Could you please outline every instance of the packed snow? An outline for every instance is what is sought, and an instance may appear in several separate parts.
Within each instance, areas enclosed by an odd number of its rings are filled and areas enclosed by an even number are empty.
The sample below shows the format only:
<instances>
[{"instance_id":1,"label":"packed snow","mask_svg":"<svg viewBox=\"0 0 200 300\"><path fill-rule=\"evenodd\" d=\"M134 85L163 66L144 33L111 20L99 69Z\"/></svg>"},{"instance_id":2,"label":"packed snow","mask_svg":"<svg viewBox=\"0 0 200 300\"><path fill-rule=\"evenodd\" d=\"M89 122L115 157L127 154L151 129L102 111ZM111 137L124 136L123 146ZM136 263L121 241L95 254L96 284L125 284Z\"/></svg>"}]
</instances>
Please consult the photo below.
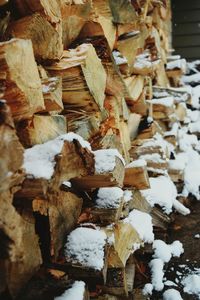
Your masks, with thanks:
<instances>
[{"instance_id":1,"label":"packed snow","mask_svg":"<svg viewBox=\"0 0 200 300\"><path fill-rule=\"evenodd\" d=\"M106 234L102 231L83 227L79 227L81 228L77 228L70 233L67 239L67 242L65 246L65 255L67 259L71 261L76 263L81 264L86 267L94 268L96 270L102 270L104 263L104 249L106 242Z\"/></svg>"},{"instance_id":2,"label":"packed snow","mask_svg":"<svg viewBox=\"0 0 200 300\"><path fill-rule=\"evenodd\" d=\"M120 203L122 202L122 198L124 194L123 190L121 188L115 187L110 187L106 188L101 188L98 190L97 197L95 201L95 206L101 208L115 208L119 207Z\"/></svg>"},{"instance_id":3,"label":"packed snow","mask_svg":"<svg viewBox=\"0 0 200 300\"><path fill-rule=\"evenodd\" d=\"M163 294L163 300L183 300L183 298L182 298L180 293L178 293L180 292L174 289L170 289L166 290Z\"/></svg>"},{"instance_id":4,"label":"packed snow","mask_svg":"<svg viewBox=\"0 0 200 300\"><path fill-rule=\"evenodd\" d=\"M154 239L152 220L152 219L150 215L144 212L134 209L135 210L131 211L127 218L124 219L125 224L126 223L130 223L138 233L142 241L143 241L147 243L152 243Z\"/></svg>"},{"instance_id":5,"label":"packed snow","mask_svg":"<svg viewBox=\"0 0 200 300\"><path fill-rule=\"evenodd\" d=\"M55 300L83 300L84 298L85 287L85 283L82 281L75 281L72 286L72 287L66 290L62 295L55 298Z\"/></svg>"},{"instance_id":6,"label":"packed snow","mask_svg":"<svg viewBox=\"0 0 200 300\"><path fill-rule=\"evenodd\" d=\"M159 176L155 178L154 177L150 178L149 177L150 185L150 189L143 190L141 191L142 195L148 202L152 207L156 204L157 204L162 207L165 213L169 214L172 210L175 201L177 196L177 191L175 186L170 177L166 176Z\"/></svg>"},{"instance_id":7,"label":"packed snow","mask_svg":"<svg viewBox=\"0 0 200 300\"><path fill-rule=\"evenodd\" d=\"M123 158L117 149L103 149L95 151L93 153L95 157L95 172L98 174L100 174L113 171L116 165L116 157L117 159L118 157L125 166L125 162Z\"/></svg>"}]
</instances>

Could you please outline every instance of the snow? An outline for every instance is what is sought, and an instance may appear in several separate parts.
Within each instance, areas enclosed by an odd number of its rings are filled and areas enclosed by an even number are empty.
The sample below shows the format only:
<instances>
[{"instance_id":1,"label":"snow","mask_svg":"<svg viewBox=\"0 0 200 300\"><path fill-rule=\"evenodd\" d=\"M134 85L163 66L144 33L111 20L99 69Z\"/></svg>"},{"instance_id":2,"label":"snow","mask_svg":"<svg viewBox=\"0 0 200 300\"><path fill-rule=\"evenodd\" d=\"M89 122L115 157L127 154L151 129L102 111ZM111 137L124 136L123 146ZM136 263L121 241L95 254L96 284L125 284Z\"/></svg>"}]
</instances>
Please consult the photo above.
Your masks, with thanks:
<instances>
[{"instance_id":1,"label":"snow","mask_svg":"<svg viewBox=\"0 0 200 300\"><path fill-rule=\"evenodd\" d=\"M197 109L199 109L200 107L200 98L199 100L200 96L200 85L195 86L197 87L192 88L192 106Z\"/></svg>"},{"instance_id":2,"label":"snow","mask_svg":"<svg viewBox=\"0 0 200 300\"><path fill-rule=\"evenodd\" d=\"M200 130L200 121L196 121L198 122L190 123L188 129L189 127L189 130L191 133L198 132L199 134Z\"/></svg>"},{"instance_id":3,"label":"snow","mask_svg":"<svg viewBox=\"0 0 200 300\"><path fill-rule=\"evenodd\" d=\"M122 200L124 193L122 189L117 187L109 187L107 188L101 188L99 189L97 194L97 198L95 201L95 206L101 208L118 208Z\"/></svg>"},{"instance_id":4,"label":"snow","mask_svg":"<svg viewBox=\"0 0 200 300\"><path fill-rule=\"evenodd\" d=\"M85 287L85 283L82 281L75 281L72 286L72 287L67 290L60 296L55 298L55 300L83 300L84 298Z\"/></svg>"},{"instance_id":5,"label":"snow","mask_svg":"<svg viewBox=\"0 0 200 300\"><path fill-rule=\"evenodd\" d=\"M187 215L190 214L190 210L183 205L182 203L177 200L175 200L173 205L175 210L181 214L183 215Z\"/></svg>"},{"instance_id":6,"label":"snow","mask_svg":"<svg viewBox=\"0 0 200 300\"><path fill-rule=\"evenodd\" d=\"M67 187L70 188L72 187L72 185L70 181L64 181L62 184Z\"/></svg>"},{"instance_id":7,"label":"snow","mask_svg":"<svg viewBox=\"0 0 200 300\"><path fill-rule=\"evenodd\" d=\"M183 83L187 84L196 83L200 83L200 73L195 73L197 74L187 75L183 76L182 79Z\"/></svg>"},{"instance_id":8,"label":"snow","mask_svg":"<svg viewBox=\"0 0 200 300\"><path fill-rule=\"evenodd\" d=\"M183 298L182 298L180 293L178 293L180 292L174 289L170 289L166 290L163 294L163 300L183 300Z\"/></svg>"},{"instance_id":9,"label":"snow","mask_svg":"<svg viewBox=\"0 0 200 300\"><path fill-rule=\"evenodd\" d=\"M24 155L24 160L23 167L25 170L27 175L36 178L43 178L47 180L51 178L54 172L54 168L56 163L55 160L55 156L61 152L65 140L66 141L71 142L74 140L78 140L82 147L86 148L91 151L90 144L86 141L80 136L76 134L71 132L60 136L53 140L51 140L43 144L33 146L33 147L25 150Z\"/></svg>"},{"instance_id":10,"label":"snow","mask_svg":"<svg viewBox=\"0 0 200 300\"><path fill-rule=\"evenodd\" d=\"M157 291L161 291L164 287L163 279L164 275L164 271L163 270L164 266L164 262L161 259L157 258L150 261L149 265L151 269L152 284L153 288Z\"/></svg>"},{"instance_id":11,"label":"snow","mask_svg":"<svg viewBox=\"0 0 200 300\"><path fill-rule=\"evenodd\" d=\"M184 252L182 243L178 241L174 241L173 243L168 245L164 241L160 240L155 240L153 243L154 254L153 256L154 258L158 258L162 260L165 263L169 262L172 256L180 257L180 255Z\"/></svg>"},{"instance_id":12,"label":"snow","mask_svg":"<svg viewBox=\"0 0 200 300\"><path fill-rule=\"evenodd\" d=\"M127 223L131 224L138 233L142 241L146 242L147 243L152 243L154 239L152 220L152 219L150 215L144 212L134 209L135 210L131 211L127 218L124 219L124 222Z\"/></svg>"},{"instance_id":13,"label":"snow","mask_svg":"<svg viewBox=\"0 0 200 300\"><path fill-rule=\"evenodd\" d=\"M145 284L145 285L142 292L143 292L143 295L152 295L153 287L154 286L150 283L149 283Z\"/></svg>"},{"instance_id":14,"label":"snow","mask_svg":"<svg viewBox=\"0 0 200 300\"><path fill-rule=\"evenodd\" d=\"M196 239L200 239L200 234L195 234L194 238Z\"/></svg>"},{"instance_id":15,"label":"snow","mask_svg":"<svg viewBox=\"0 0 200 300\"><path fill-rule=\"evenodd\" d=\"M95 172L98 174L100 174L113 171L116 165L116 157L118 157L122 162L125 166L125 162L123 158L117 149L103 149L95 151L93 153L95 157Z\"/></svg>"},{"instance_id":16,"label":"snow","mask_svg":"<svg viewBox=\"0 0 200 300\"><path fill-rule=\"evenodd\" d=\"M145 160L143 159L137 159L139 160L132 161L130 164L126 165L126 168L143 167L147 165L147 164Z\"/></svg>"},{"instance_id":17,"label":"snow","mask_svg":"<svg viewBox=\"0 0 200 300\"><path fill-rule=\"evenodd\" d=\"M162 163L164 162L165 164L166 160L162 159L160 154L156 153L151 153L153 154L145 154L140 156L140 160L141 159L145 161L153 162L158 163Z\"/></svg>"},{"instance_id":18,"label":"snow","mask_svg":"<svg viewBox=\"0 0 200 300\"><path fill-rule=\"evenodd\" d=\"M157 204L162 207L165 213L169 214L172 210L172 208L177 196L177 191L175 186L171 179L167 176L159 176L155 178L149 178L150 184L151 189L142 190L141 193L143 197L147 200L152 207L156 204Z\"/></svg>"},{"instance_id":19,"label":"snow","mask_svg":"<svg viewBox=\"0 0 200 300\"><path fill-rule=\"evenodd\" d=\"M102 270L104 263L104 249L106 241L106 234L102 231L89 228L79 227L81 228L77 228L70 233L67 239L67 242L65 246L65 254L66 258L73 262L76 262L86 267L94 268L96 270Z\"/></svg>"},{"instance_id":20,"label":"snow","mask_svg":"<svg viewBox=\"0 0 200 300\"><path fill-rule=\"evenodd\" d=\"M177 170L182 171L184 170L188 162L188 158L187 154L183 152L184 153L178 153L175 158L174 160L169 160L169 169L173 170Z\"/></svg>"},{"instance_id":21,"label":"snow","mask_svg":"<svg viewBox=\"0 0 200 300\"><path fill-rule=\"evenodd\" d=\"M172 281L168 280L164 282L164 285L169 286L177 286L177 284Z\"/></svg>"},{"instance_id":22,"label":"snow","mask_svg":"<svg viewBox=\"0 0 200 300\"><path fill-rule=\"evenodd\" d=\"M186 60L184 59L177 59L179 60L175 60L167 63L166 68L167 70L180 69L185 73L186 71Z\"/></svg>"},{"instance_id":23,"label":"snow","mask_svg":"<svg viewBox=\"0 0 200 300\"><path fill-rule=\"evenodd\" d=\"M181 282L184 287L184 292L188 293L189 294L194 294L199 296L200 299L200 275L196 274L191 274L187 276L181 281L183 282Z\"/></svg>"},{"instance_id":24,"label":"snow","mask_svg":"<svg viewBox=\"0 0 200 300\"><path fill-rule=\"evenodd\" d=\"M129 190L125 190L124 193L124 199L125 203L130 201L133 197L133 192Z\"/></svg>"},{"instance_id":25,"label":"snow","mask_svg":"<svg viewBox=\"0 0 200 300\"><path fill-rule=\"evenodd\" d=\"M119 52L120 51L114 50L112 53L116 64L119 65L126 64L128 63L127 59Z\"/></svg>"},{"instance_id":26,"label":"snow","mask_svg":"<svg viewBox=\"0 0 200 300\"><path fill-rule=\"evenodd\" d=\"M174 103L174 98L170 96L167 97L156 99L155 98L151 100L147 100L148 103L150 103L154 105L159 104L157 105L162 105L168 107L172 107Z\"/></svg>"},{"instance_id":27,"label":"snow","mask_svg":"<svg viewBox=\"0 0 200 300\"><path fill-rule=\"evenodd\" d=\"M200 184L200 157L198 153L192 149L191 149L187 151L188 159L188 163L185 169L184 181L185 185L183 190L183 194L186 198L187 197L189 193L190 193L196 197L198 201L199 199L200 201L200 194L199 190Z\"/></svg>"}]
</instances>

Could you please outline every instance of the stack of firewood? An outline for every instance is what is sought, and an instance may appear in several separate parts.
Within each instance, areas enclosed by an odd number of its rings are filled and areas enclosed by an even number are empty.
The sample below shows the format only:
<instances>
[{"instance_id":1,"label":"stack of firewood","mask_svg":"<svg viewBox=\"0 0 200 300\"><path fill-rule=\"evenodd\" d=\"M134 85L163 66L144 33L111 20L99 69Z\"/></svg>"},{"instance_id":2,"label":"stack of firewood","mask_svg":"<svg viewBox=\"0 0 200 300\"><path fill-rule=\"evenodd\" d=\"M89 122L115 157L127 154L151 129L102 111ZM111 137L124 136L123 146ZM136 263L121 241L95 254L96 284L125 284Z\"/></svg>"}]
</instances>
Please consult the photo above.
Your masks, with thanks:
<instances>
[{"instance_id":1,"label":"stack of firewood","mask_svg":"<svg viewBox=\"0 0 200 300\"><path fill-rule=\"evenodd\" d=\"M169 0L116 0L37 0L16 0L12 1L0 1L0 99L0 154L0 244L0 295L5 299L53 299L65 292L74 290L76 297L71 299L133 299L136 260L133 253L147 242L152 242L153 237L146 238L140 231L140 220L145 220L151 232L152 221L155 228L166 230L171 218L150 204L145 189L149 190L155 180L165 176L168 169L173 182L182 181L181 173L169 167L168 162L176 144L176 137L170 129L173 123L184 120L186 109L182 102L190 103L190 92L180 87L180 79L185 71L185 61L170 54L170 31L171 13Z\"/></svg>"}]
</instances>

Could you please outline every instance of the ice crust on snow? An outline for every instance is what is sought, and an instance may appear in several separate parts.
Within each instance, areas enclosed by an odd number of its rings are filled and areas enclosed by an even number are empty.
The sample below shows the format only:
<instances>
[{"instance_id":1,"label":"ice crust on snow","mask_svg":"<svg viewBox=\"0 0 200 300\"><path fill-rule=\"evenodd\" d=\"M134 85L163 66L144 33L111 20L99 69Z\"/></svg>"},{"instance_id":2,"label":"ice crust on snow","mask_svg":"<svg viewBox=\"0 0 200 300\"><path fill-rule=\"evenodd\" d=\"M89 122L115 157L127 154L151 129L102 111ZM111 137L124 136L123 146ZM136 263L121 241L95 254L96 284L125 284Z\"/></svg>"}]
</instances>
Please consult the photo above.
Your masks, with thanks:
<instances>
[{"instance_id":1,"label":"ice crust on snow","mask_svg":"<svg viewBox=\"0 0 200 300\"><path fill-rule=\"evenodd\" d=\"M183 298L182 298L180 293L178 293L180 292L174 289L170 289L166 290L163 294L163 300L183 300Z\"/></svg>"},{"instance_id":2,"label":"ice crust on snow","mask_svg":"<svg viewBox=\"0 0 200 300\"><path fill-rule=\"evenodd\" d=\"M65 254L66 258L73 262L79 263L86 267L94 268L96 270L102 270L104 263L104 249L106 241L106 234L102 231L83 227L79 227L81 228L77 228L70 233L67 239L67 242L65 246Z\"/></svg>"},{"instance_id":3,"label":"ice crust on snow","mask_svg":"<svg viewBox=\"0 0 200 300\"><path fill-rule=\"evenodd\" d=\"M150 189L142 190L141 193L143 197L147 200L152 207L156 204L157 204L162 207L165 213L169 214L171 211L177 196L177 191L175 186L171 179L167 176L159 176L155 178L154 177L150 178L149 177L150 185Z\"/></svg>"},{"instance_id":4,"label":"ice crust on snow","mask_svg":"<svg viewBox=\"0 0 200 300\"><path fill-rule=\"evenodd\" d=\"M125 218L123 222L131 224L138 233L142 241L146 242L147 243L152 243L154 239L152 220L152 219L150 215L144 212L142 212L136 209L134 209L134 210L130 212L127 218Z\"/></svg>"},{"instance_id":5,"label":"ice crust on snow","mask_svg":"<svg viewBox=\"0 0 200 300\"><path fill-rule=\"evenodd\" d=\"M51 140L43 144L33 146L33 147L25 150L24 155L24 160L23 167L25 170L27 175L32 176L35 178L43 178L49 180L52 176L54 171L55 163L55 156L61 152L65 140L66 141L71 142L76 139L81 145L82 147L86 148L91 151L90 144L86 141L80 136L72 132L65 134L60 136L53 140Z\"/></svg>"},{"instance_id":6,"label":"ice crust on snow","mask_svg":"<svg viewBox=\"0 0 200 300\"><path fill-rule=\"evenodd\" d=\"M55 300L83 300L84 298L85 287L85 283L82 281L75 281L72 286L72 287L65 291L62 295L55 298Z\"/></svg>"},{"instance_id":7,"label":"ice crust on snow","mask_svg":"<svg viewBox=\"0 0 200 300\"><path fill-rule=\"evenodd\" d=\"M116 157L118 157L122 162L125 166L125 162L123 158L117 149L103 149L95 151L93 153L95 157L95 172L98 174L100 174L113 171L116 165Z\"/></svg>"},{"instance_id":8,"label":"ice crust on snow","mask_svg":"<svg viewBox=\"0 0 200 300\"><path fill-rule=\"evenodd\" d=\"M117 187L110 187L106 188L101 188L99 189L97 194L97 198L95 201L95 206L101 208L115 208L119 207L120 204L124 193L122 189Z\"/></svg>"}]
</instances>

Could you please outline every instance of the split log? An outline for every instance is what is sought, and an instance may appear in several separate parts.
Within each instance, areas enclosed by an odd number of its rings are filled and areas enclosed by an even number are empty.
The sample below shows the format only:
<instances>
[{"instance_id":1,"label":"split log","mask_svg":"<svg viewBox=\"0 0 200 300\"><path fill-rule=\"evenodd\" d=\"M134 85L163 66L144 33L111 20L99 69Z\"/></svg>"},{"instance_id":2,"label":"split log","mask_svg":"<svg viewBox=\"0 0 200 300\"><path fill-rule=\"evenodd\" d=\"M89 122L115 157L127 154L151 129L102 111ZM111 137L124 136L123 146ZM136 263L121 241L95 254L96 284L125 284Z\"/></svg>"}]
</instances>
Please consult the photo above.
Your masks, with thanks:
<instances>
[{"instance_id":1,"label":"split log","mask_svg":"<svg viewBox=\"0 0 200 300\"><path fill-rule=\"evenodd\" d=\"M123 196L123 191L119 188L115 187L111 188L100 188L97 193L97 196L93 199L94 201L94 206L91 210L91 214L98 218L102 224L111 224L111 223L119 221L122 211L124 199Z\"/></svg>"},{"instance_id":2,"label":"split log","mask_svg":"<svg viewBox=\"0 0 200 300\"><path fill-rule=\"evenodd\" d=\"M133 32L126 33L120 36L119 37L117 43L117 49L127 60L130 67L133 65L139 47L139 43L140 39L138 31L131 31Z\"/></svg>"},{"instance_id":3,"label":"split log","mask_svg":"<svg viewBox=\"0 0 200 300\"><path fill-rule=\"evenodd\" d=\"M165 97L163 98L148 100L148 103L152 104L153 108L153 118L157 120L158 119L169 119L170 115L171 115L175 112L174 103L174 99L171 97Z\"/></svg>"},{"instance_id":4,"label":"split log","mask_svg":"<svg viewBox=\"0 0 200 300\"><path fill-rule=\"evenodd\" d=\"M137 232L130 224L122 222L119 222L115 224L113 229L110 229L106 228L106 232L108 236L108 237L113 235L114 233L114 240L110 247L108 251L108 267L110 268L114 267L115 268L120 267L118 268L125 267L126 263L131 254L134 252L134 244L141 244L141 240Z\"/></svg>"},{"instance_id":5,"label":"split log","mask_svg":"<svg viewBox=\"0 0 200 300\"><path fill-rule=\"evenodd\" d=\"M1 139L0 148L1 157L0 166L0 192L5 191L12 187L21 183L23 179L23 173L21 168L23 160L23 148L19 141L18 137L16 135L15 128L12 120L11 113L9 108L4 101L0 101L0 141Z\"/></svg>"},{"instance_id":6,"label":"split log","mask_svg":"<svg viewBox=\"0 0 200 300\"><path fill-rule=\"evenodd\" d=\"M147 171L146 162L142 160L136 160L131 163L127 165L126 165L125 169L124 186L127 187L133 187L140 190L149 188L150 187L148 174Z\"/></svg>"},{"instance_id":7,"label":"split log","mask_svg":"<svg viewBox=\"0 0 200 300\"><path fill-rule=\"evenodd\" d=\"M66 235L74 228L77 223L78 218L81 212L82 206L82 199L77 196L74 193L61 191L49 199L49 201L41 199L33 199L33 210L36 215L36 222L37 234L39 235L42 254L43 256L43 260L47 261L51 258L55 261L57 258L65 240ZM47 229L44 237L43 220L46 218L49 224L49 232ZM46 244L47 236L49 236L49 241L48 245Z\"/></svg>"},{"instance_id":8,"label":"split log","mask_svg":"<svg viewBox=\"0 0 200 300\"><path fill-rule=\"evenodd\" d=\"M17 198L33 199L38 197L41 199L46 199L50 197L53 197L55 192L58 191L63 182L71 179L77 177L85 176L94 173L94 159L89 147L89 143L85 142L77 135L71 133L64 135L40 145L37 145L25 151L24 167L26 172L26 178L22 185L21 190L16 195ZM78 139L82 143L83 147L79 144Z\"/></svg>"},{"instance_id":9,"label":"split log","mask_svg":"<svg viewBox=\"0 0 200 300\"><path fill-rule=\"evenodd\" d=\"M133 262L129 259L125 268L108 268L107 273L107 279L106 284L102 289L104 293L108 293L112 295L128 297L129 291L130 293L133 291L133 287L135 274L135 267L134 262Z\"/></svg>"},{"instance_id":10,"label":"split log","mask_svg":"<svg viewBox=\"0 0 200 300\"><path fill-rule=\"evenodd\" d=\"M117 1L117 2L113 0L109 0L109 2L113 18L113 22L116 23L122 24L133 23L135 22L137 18L135 10L132 4L127 0L121 0Z\"/></svg>"},{"instance_id":11,"label":"split log","mask_svg":"<svg viewBox=\"0 0 200 300\"><path fill-rule=\"evenodd\" d=\"M91 11L91 1L86 0L88 1L80 1L74 5L74 4L64 1L63 2L61 9L62 19L62 23L63 41L64 49L67 49L73 41L77 40L76 39L79 35L85 23L89 20Z\"/></svg>"},{"instance_id":12,"label":"split log","mask_svg":"<svg viewBox=\"0 0 200 300\"><path fill-rule=\"evenodd\" d=\"M1 213L0 221L2 225L1 230L2 234L1 235L2 240L1 243L2 247L1 252L3 255L1 258L1 264L5 280L6 287L14 299L20 290L39 268L42 262L38 239L35 233L35 228L34 219L32 215L28 213L23 212L21 216L17 212L12 204L12 195L8 192L0 193ZM1 286L0 290L2 290Z\"/></svg>"},{"instance_id":13,"label":"split log","mask_svg":"<svg viewBox=\"0 0 200 300\"><path fill-rule=\"evenodd\" d=\"M67 105L69 109L83 109L87 111L102 111L103 109L105 94L104 95L106 84L106 73L100 61L97 56L95 51L92 45L88 44L83 44L74 50L65 51L63 57L60 62L51 66L47 68L50 73L54 76L60 75L62 77L63 93L63 97L62 95L64 105Z\"/></svg>"},{"instance_id":14,"label":"split log","mask_svg":"<svg viewBox=\"0 0 200 300\"><path fill-rule=\"evenodd\" d=\"M43 115L34 115L31 119L25 120L22 121L17 124L17 129L18 135L22 144L26 147L30 147L37 144L41 144L48 141L53 139L62 134L65 134L67 128L66 119L64 116L58 115L47 116Z\"/></svg>"},{"instance_id":15,"label":"split log","mask_svg":"<svg viewBox=\"0 0 200 300\"><path fill-rule=\"evenodd\" d=\"M94 152L95 158L95 172L92 174L88 176L87 175L80 178L76 178L72 179L72 183L76 185L78 188L86 190L94 188L107 187L119 186L120 188L123 184L124 176L124 162L123 160L116 149L101 149L103 150L98 150Z\"/></svg>"},{"instance_id":16,"label":"split log","mask_svg":"<svg viewBox=\"0 0 200 300\"><path fill-rule=\"evenodd\" d=\"M92 8L90 19L84 26L81 31L79 38L83 38L99 36L105 36L108 42L110 49L112 50L114 46L116 38L116 26L113 24L112 19L112 15L110 7L109 2L108 0L107 1L93 0L92 3Z\"/></svg>"},{"instance_id":17,"label":"split log","mask_svg":"<svg viewBox=\"0 0 200 300\"><path fill-rule=\"evenodd\" d=\"M105 283L106 279L107 269L107 256L106 235L103 231L92 228L83 227L79 227L72 231L68 237L67 242L65 246L65 262L61 267L74 278L77 279L84 279L88 280L88 278L92 279L101 283ZM87 247L89 243L90 247Z\"/></svg>"},{"instance_id":18,"label":"split log","mask_svg":"<svg viewBox=\"0 0 200 300\"><path fill-rule=\"evenodd\" d=\"M60 59L62 55L63 50L62 37L62 26L59 22L56 28L41 15L38 13L34 14L20 19L14 22L9 26L8 33L10 35L14 38L27 39L31 39L33 46L34 54L37 61L54 61Z\"/></svg>"},{"instance_id":19,"label":"split log","mask_svg":"<svg viewBox=\"0 0 200 300\"><path fill-rule=\"evenodd\" d=\"M42 90L44 99L45 107L45 111L49 113L53 112L54 113L59 113L63 110L62 95L62 79L59 77L52 77L48 78L49 77L42 79Z\"/></svg>"},{"instance_id":20,"label":"split log","mask_svg":"<svg viewBox=\"0 0 200 300\"><path fill-rule=\"evenodd\" d=\"M25 16L30 15L36 12L40 13L41 15L46 17L48 21L52 23L53 24L59 23L61 19L61 13L60 4L58 1L54 0L45 0L47 1L41 0L37 1L31 0L16 0L17 8L21 16Z\"/></svg>"},{"instance_id":21,"label":"split log","mask_svg":"<svg viewBox=\"0 0 200 300\"><path fill-rule=\"evenodd\" d=\"M44 109L44 102L42 94L42 87L34 57L31 42L32 41L16 39L12 39L10 42L0 43L0 51L1 73L0 80L5 86L4 97L11 109L12 115L14 120L18 120L30 117L36 112L40 111ZM18 60L13 59L14 57L18 57Z\"/></svg>"}]
</instances>

